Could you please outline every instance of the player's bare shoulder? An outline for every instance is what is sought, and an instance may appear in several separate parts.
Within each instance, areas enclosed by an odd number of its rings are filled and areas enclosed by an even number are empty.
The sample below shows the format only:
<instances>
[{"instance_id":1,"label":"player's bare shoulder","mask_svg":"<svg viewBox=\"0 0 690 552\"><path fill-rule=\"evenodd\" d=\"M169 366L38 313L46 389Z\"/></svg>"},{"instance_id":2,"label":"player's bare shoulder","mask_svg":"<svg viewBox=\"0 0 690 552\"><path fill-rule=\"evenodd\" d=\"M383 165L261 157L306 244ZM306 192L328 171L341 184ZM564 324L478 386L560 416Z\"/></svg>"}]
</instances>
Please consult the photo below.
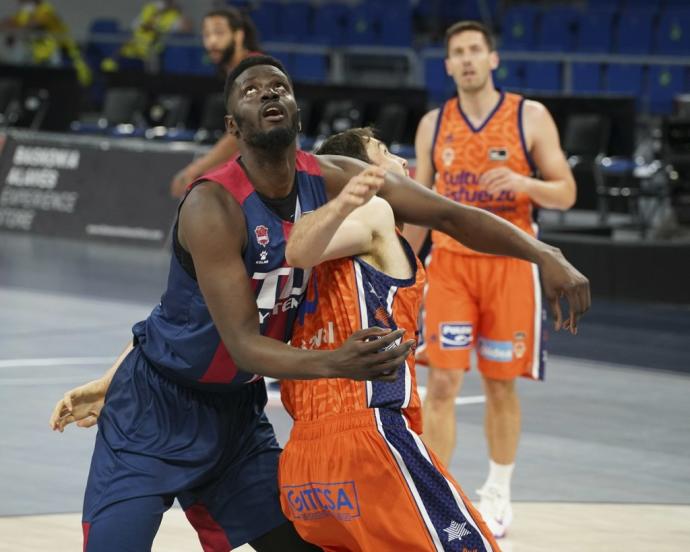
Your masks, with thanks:
<instances>
[{"instance_id":1,"label":"player's bare shoulder","mask_svg":"<svg viewBox=\"0 0 690 552\"><path fill-rule=\"evenodd\" d=\"M524 103L522 118L522 122L526 137L529 149L534 145L535 140L542 134L555 128L554 120L545 105L538 101L534 100L526 99Z\"/></svg>"},{"instance_id":2,"label":"player's bare shoulder","mask_svg":"<svg viewBox=\"0 0 690 552\"><path fill-rule=\"evenodd\" d=\"M185 199L180 208L179 219L179 234L181 245L186 246L186 236L199 233L204 233L208 236L215 236L224 230L229 230L235 236L244 238L245 230L243 211L236 199L219 184L211 181L204 181L194 186Z\"/></svg>"},{"instance_id":3,"label":"player's bare shoulder","mask_svg":"<svg viewBox=\"0 0 690 552\"><path fill-rule=\"evenodd\" d=\"M418 124L417 133L418 137L422 133L426 136L432 137L440 114L440 108L435 108L424 115Z\"/></svg>"},{"instance_id":4,"label":"player's bare shoulder","mask_svg":"<svg viewBox=\"0 0 690 552\"><path fill-rule=\"evenodd\" d=\"M524 103L523 112L523 117L527 120L537 120L544 117L550 117L549 111L541 102L534 100L529 99L525 99Z\"/></svg>"}]
</instances>

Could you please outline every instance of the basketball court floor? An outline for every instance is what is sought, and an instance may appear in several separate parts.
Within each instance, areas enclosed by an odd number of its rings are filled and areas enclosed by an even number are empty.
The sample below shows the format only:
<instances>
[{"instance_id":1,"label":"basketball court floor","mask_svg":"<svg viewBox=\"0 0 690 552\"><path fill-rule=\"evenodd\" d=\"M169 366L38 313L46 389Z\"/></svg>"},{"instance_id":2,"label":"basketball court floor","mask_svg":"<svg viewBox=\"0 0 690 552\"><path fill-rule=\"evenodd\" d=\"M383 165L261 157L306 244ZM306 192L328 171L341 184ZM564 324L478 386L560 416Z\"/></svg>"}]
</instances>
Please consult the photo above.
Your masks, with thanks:
<instances>
[{"instance_id":1,"label":"basketball court floor","mask_svg":"<svg viewBox=\"0 0 690 552\"><path fill-rule=\"evenodd\" d=\"M690 376L686 365L690 356L690 309L595 303L577 338L553 335L546 383L520 382L524 427L513 489L515 521L501 548L508 552L569 552L589 550L617 552L690 551ZM128 341L131 324L146 316L161 294L167 273L168 252L7 234L0 234L0 552L81 551L80 508L95 432L70 426L62 435L48 429L49 412L65 390L102 374ZM458 447L450 469L470 496L481 485L487 469L482 424L483 400L479 378L472 372L456 409L459 424ZM181 510L174 508L165 518L153 550L171 552L201 549ZM289 434L290 420L279 405L278 393L272 392L268 413L283 444ZM418 377L423 388L426 375L422 368Z\"/></svg>"}]
</instances>

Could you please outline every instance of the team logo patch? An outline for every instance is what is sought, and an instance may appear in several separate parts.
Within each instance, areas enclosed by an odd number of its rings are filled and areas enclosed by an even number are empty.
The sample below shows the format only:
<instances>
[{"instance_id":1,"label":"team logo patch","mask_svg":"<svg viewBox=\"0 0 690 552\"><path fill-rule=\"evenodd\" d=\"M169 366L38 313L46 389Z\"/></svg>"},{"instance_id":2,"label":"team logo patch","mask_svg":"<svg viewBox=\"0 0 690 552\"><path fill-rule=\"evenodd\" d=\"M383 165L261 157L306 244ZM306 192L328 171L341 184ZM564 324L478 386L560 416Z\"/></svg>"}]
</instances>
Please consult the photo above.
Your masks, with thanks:
<instances>
[{"instance_id":1,"label":"team logo patch","mask_svg":"<svg viewBox=\"0 0 690 552\"><path fill-rule=\"evenodd\" d=\"M451 165L454 159L455 155L453 148L449 147L447 147L443 149L441 157L442 157L443 164L447 167Z\"/></svg>"},{"instance_id":2,"label":"team logo patch","mask_svg":"<svg viewBox=\"0 0 690 552\"><path fill-rule=\"evenodd\" d=\"M488 152L488 156L489 160L494 161L505 161L509 158L509 153L507 148L490 148Z\"/></svg>"},{"instance_id":3,"label":"team logo patch","mask_svg":"<svg viewBox=\"0 0 690 552\"><path fill-rule=\"evenodd\" d=\"M257 242L260 246L264 246L264 247L268 245L270 241L269 237L268 228L263 225L259 225L255 227L255 234Z\"/></svg>"},{"instance_id":4,"label":"team logo patch","mask_svg":"<svg viewBox=\"0 0 690 552\"><path fill-rule=\"evenodd\" d=\"M514 336L514 354L516 359L520 359L523 358L526 352L526 342L525 344L526 336L526 332L516 332Z\"/></svg>"},{"instance_id":5,"label":"team logo patch","mask_svg":"<svg viewBox=\"0 0 690 552\"><path fill-rule=\"evenodd\" d=\"M342 521L350 521L360 516L360 510L354 481L334 483L308 483L301 485L285 485L281 487L281 491L287 499L293 519L315 520L330 516Z\"/></svg>"},{"instance_id":6,"label":"team logo patch","mask_svg":"<svg viewBox=\"0 0 690 552\"><path fill-rule=\"evenodd\" d=\"M478 354L485 359L496 362L511 362L513 359L513 341L502 341L480 338L479 341Z\"/></svg>"},{"instance_id":7,"label":"team logo patch","mask_svg":"<svg viewBox=\"0 0 690 552\"><path fill-rule=\"evenodd\" d=\"M466 349L470 347L472 343L472 339L473 331L471 323L466 323L461 322L457 323L444 323L440 324L441 349Z\"/></svg>"}]
</instances>

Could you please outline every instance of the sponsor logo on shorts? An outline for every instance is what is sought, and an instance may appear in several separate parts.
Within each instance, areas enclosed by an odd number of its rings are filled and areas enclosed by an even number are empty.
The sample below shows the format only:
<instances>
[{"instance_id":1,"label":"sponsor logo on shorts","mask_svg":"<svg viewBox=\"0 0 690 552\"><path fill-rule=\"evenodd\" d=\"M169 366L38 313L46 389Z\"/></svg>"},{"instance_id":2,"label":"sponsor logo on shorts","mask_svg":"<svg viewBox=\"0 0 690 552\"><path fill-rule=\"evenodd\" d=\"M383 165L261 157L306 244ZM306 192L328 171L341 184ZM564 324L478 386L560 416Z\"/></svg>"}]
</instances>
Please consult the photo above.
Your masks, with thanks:
<instances>
[{"instance_id":1,"label":"sponsor logo on shorts","mask_svg":"<svg viewBox=\"0 0 690 552\"><path fill-rule=\"evenodd\" d=\"M360 516L360 510L354 481L333 483L315 483L311 482L300 485L287 485L280 488L287 500L294 519L313 520L330 516L342 521L350 521Z\"/></svg>"},{"instance_id":2,"label":"sponsor logo on shorts","mask_svg":"<svg viewBox=\"0 0 690 552\"><path fill-rule=\"evenodd\" d=\"M513 341L503 341L491 340L480 338L479 343L478 354L485 359L496 362L511 362L513 359Z\"/></svg>"},{"instance_id":3,"label":"sponsor logo on shorts","mask_svg":"<svg viewBox=\"0 0 690 552\"><path fill-rule=\"evenodd\" d=\"M472 339L473 331L471 323L461 322L454 323L444 323L440 324L441 348L444 349L466 349L470 347L472 343Z\"/></svg>"}]
</instances>

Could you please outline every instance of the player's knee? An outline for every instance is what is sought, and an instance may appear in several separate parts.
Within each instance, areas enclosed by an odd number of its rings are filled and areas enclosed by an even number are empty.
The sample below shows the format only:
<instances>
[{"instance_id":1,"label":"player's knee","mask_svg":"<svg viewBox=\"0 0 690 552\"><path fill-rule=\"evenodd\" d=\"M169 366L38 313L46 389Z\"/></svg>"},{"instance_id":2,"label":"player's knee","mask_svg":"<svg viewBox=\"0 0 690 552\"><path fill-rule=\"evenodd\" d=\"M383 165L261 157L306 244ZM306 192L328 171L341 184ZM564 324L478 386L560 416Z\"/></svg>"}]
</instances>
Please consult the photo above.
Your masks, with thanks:
<instances>
[{"instance_id":1,"label":"player's knee","mask_svg":"<svg viewBox=\"0 0 690 552\"><path fill-rule=\"evenodd\" d=\"M457 370L435 369L429 369L429 377L427 383L427 397L431 400L439 403L450 402L454 402L456 396L460 389L464 373L462 370Z\"/></svg>"},{"instance_id":2,"label":"player's knee","mask_svg":"<svg viewBox=\"0 0 690 552\"><path fill-rule=\"evenodd\" d=\"M513 379L504 380L485 378L485 389L488 399L496 403L501 403L515 398L516 394L515 380Z\"/></svg>"}]
</instances>

